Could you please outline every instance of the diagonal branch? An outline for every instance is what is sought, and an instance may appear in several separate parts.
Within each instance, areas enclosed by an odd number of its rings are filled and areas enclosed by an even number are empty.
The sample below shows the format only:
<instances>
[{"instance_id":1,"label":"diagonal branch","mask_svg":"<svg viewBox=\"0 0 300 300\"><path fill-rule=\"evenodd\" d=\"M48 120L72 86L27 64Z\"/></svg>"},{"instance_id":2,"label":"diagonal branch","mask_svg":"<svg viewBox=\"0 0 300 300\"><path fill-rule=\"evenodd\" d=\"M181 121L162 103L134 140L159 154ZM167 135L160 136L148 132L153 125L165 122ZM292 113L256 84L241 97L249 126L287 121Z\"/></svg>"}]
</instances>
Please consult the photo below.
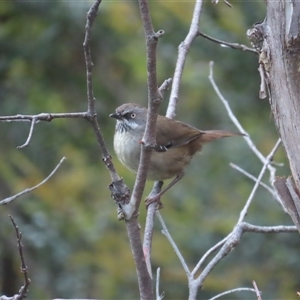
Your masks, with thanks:
<instances>
[{"instance_id":1,"label":"diagonal branch","mask_svg":"<svg viewBox=\"0 0 300 300\"><path fill-rule=\"evenodd\" d=\"M260 185L264 187L264 188L270 192L273 197L281 206L283 210L283 211L287 212L287 211L281 200L275 190L273 189L268 185L262 182L260 182ZM240 167L233 163L230 163L230 166L234 169L235 169L243 174L254 181L255 183L257 180L257 178L251 174Z\"/></svg>"},{"instance_id":2,"label":"diagonal branch","mask_svg":"<svg viewBox=\"0 0 300 300\"><path fill-rule=\"evenodd\" d=\"M204 32L198 31L197 35L200 36L201 36L209 40L219 44L222 46L226 46L231 48L234 49L245 51L248 51L252 53L258 54L257 50L253 48L251 48L247 46L242 44L226 42L212 37L203 33Z\"/></svg>"},{"instance_id":3,"label":"diagonal branch","mask_svg":"<svg viewBox=\"0 0 300 300\"><path fill-rule=\"evenodd\" d=\"M281 139L278 139L277 143L275 145L272 150L267 157L266 156L265 162L257 179L249 197L247 200L245 205L240 214L240 219L239 217L238 223L242 222L247 214L248 210L249 207L259 186L263 176L268 166L271 162L273 159L274 155L276 152L281 143Z\"/></svg>"},{"instance_id":4,"label":"diagonal branch","mask_svg":"<svg viewBox=\"0 0 300 300\"><path fill-rule=\"evenodd\" d=\"M112 198L117 202L118 208L118 219L124 219L123 212L120 208L120 204L129 202L130 190L126 185L123 180L118 174L115 168L110 154L108 150L102 134L97 120L97 116L95 108L95 100L93 92L93 74L92 72L93 68L93 64L92 60L90 47L91 33L92 27L96 18L101 0L96 0L89 10L87 14L87 18L85 30L85 36L83 45L85 60L86 67L87 85L87 94L88 108L85 114L85 118L90 122L94 131L99 146L103 156L103 161L109 171L112 182L109 186L111 193Z\"/></svg>"},{"instance_id":5,"label":"diagonal branch","mask_svg":"<svg viewBox=\"0 0 300 300\"><path fill-rule=\"evenodd\" d=\"M43 181L36 185L30 188L28 188L19 193L12 196L4 199L0 201L0 205L4 205L9 203L21 196L22 196L36 189L48 181L56 172L66 158L64 157L63 157L55 168Z\"/></svg>"},{"instance_id":6,"label":"diagonal branch","mask_svg":"<svg viewBox=\"0 0 300 300\"><path fill-rule=\"evenodd\" d=\"M230 235L230 234L225 237L225 238L220 241L215 245L208 250L201 258L191 273L193 277L194 276L195 276L198 271L202 265L209 255L216 251L219 248L225 243Z\"/></svg>"},{"instance_id":7,"label":"diagonal branch","mask_svg":"<svg viewBox=\"0 0 300 300\"><path fill-rule=\"evenodd\" d=\"M243 137L247 143L249 147L264 165L266 161L266 158L257 148L246 131L242 126L232 111L228 102L224 97L220 91L214 79L213 74L213 61L211 61L210 64L210 68L209 79L214 89L220 100L223 104L224 105L229 117L234 124L238 129L241 132L247 134ZM271 182L272 184L275 179L275 175L276 169L268 163L267 167L270 173L270 184Z\"/></svg>"},{"instance_id":8,"label":"diagonal branch","mask_svg":"<svg viewBox=\"0 0 300 300\"><path fill-rule=\"evenodd\" d=\"M193 15L189 31L186 37L183 42L179 45L178 52L178 56L175 69L169 103L167 111L166 116L173 119L176 115L176 107L178 102L179 96L179 89L187 55L192 43L197 36L198 32L200 17L202 6L202 0L197 0L195 4Z\"/></svg>"},{"instance_id":9,"label":"diagonal branch","mask_svg":"<svg viewBox=\"0 0 300 300\"><path fill-rule=\"evenodd\" d=\"M187 264L185 261L184 257L182 255L173 239L168 230L164 222L162 217L159 212L158 210L156 213L159 220L161 224L163 229L162 232L166 237L167 238L180 261L182 266L186 273L188 278L192 277L191 276L191 273Z\"/></svg>"}]
</instances>

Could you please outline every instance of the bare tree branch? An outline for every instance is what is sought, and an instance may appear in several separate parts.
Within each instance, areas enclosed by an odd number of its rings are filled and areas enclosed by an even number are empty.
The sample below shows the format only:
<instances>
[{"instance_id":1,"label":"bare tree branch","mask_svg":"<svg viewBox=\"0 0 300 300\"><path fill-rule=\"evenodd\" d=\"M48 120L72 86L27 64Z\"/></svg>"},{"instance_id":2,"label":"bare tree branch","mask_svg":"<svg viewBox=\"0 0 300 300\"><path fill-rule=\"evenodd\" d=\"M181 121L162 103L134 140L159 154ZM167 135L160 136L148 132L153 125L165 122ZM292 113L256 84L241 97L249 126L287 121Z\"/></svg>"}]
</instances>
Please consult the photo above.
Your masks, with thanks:
<instances>
[{"instance_id":1,"label":"bare tree branch","mask_svg":"<svg viewBox=\"0 0 300 300\"><path fill-rule=\"evenodd\" d=\"M22 233L21 233L12 216L10 214L9 217L14 227L16 233L18 250L19 250L19 255L21 263L21 273L23 273L24 277L24 283L22 287L20 288L19 293L11 297L1 296L0 295L0 300L21 300L27 298L28 288L31 282L30 278L28 276L28 268L25 262L25 261L23 253L23 245L21 241L22 237Z\"/></svg>"},{"instance_id":2,"label":"bare tree branch","mask_svg":"<svg viewBox=\"0 0 300 300\"><path fill-rule=\"evenodd\" d=\"M245 175L247 177L251 179L255 182L257 181L257 178L251 174L249 173L248 172L237 165L233 163L228 164L234 169ZM274 198L275 194L275 193L273 189L268 185L262 182L260 182L261 187L262 186L271 193Z\"/></svg>"},{"instance_id":3,"label":"bare tree branch","mask_svg":"<svg viewBox=\"0 0 300 300\"><path fill-rule=\"evenodd\" d=\"M271 193L273 197L281 206L283 210L287 213L287 211L277 193L273 188L266 184L262 182L260 182L261 187L262 186ZM257 178L246 171L240 167L233 163L230 163L230 166L243 174L249 178L256 182L257 180Z\"/></svg>"},{"instance_id":4,"label":"bare tree branch","mask_svg":"<svg viewBox=\"0 0 300 300\"><path fill-rule=\"evenodd\" d=\"M36 120L34 117L31 121L31 124L29 133L28 137L26 141L23 145L19 146L17 146L17 149L20 149L28 146L32 136L34 127L36 122Z\"/></svg>"},{"instance_id":5,"label":"bare tree branch","mask_svg":"<svg viewBox=\"0 0 300 300\"><path fill-rule=\"evenodd\" d=\"M178 102L179 96L179 91L181 80L186 59L187 55L192 43L197 36L198 32L200 16L202 7L202 0L197 0L195 4L194 9L193 15L189 31L186 37L183 42L179 45L178 50L178 56L175 69L169 103L167 111L166 116L173 119L176 115L176 107Z\"/></svg>"},{"instance_id":6,"label":"bare tree branch","mask_svg":"<svg viewBox=\"0 0 300 300\"><path fill-rule=\"evenodd\" d=\"M123 180L118 174L115 168L110 154L108 150L106 145L97 120L97 116L95 108L95 98L93 92L93 72L92 74L93 65L90 47L91 33L92 27L98 12L99 6L102 0L96 0L89 10L87 14L87 20L85 30L85 36L83 45L85 58L87 81L87 95L88 107L87 111L84 116L91 124L97 139L98 144L101 150L103 157L103 161L109 171L111 178L112 182L109 186L111 193L112 198L115 200L118 206L118 216L119 220L124 219L124 215L120 205L124 204L129 202L130 194L130 190L126 185Z\"/></svg>"},{"instance_id":7,"label":"bare tree branch","mask_svg":"<svg viewBox=\"0 0 300 300\"><path fill-rule=\"evenodd\" d=\"M256 290L251 288L242 287L240 288L232 289L219 294L209 299L210 300L214 300L222 297L223 296L233 293L237 292L241 292L248 291L256 293Z\"/></svg>"},{"instance_id":8,"label":"bare tree branch","mask_svg":"<svg viewBox=\"0 0 300 300\"><path fill-rule=\"evenodd\" d=\"M285 232L287 233L298 232L297 227L295 226L285 226L281 225L275 226L261 226L253 225L251 224L246 222L242 222L241 225L243 229L244 232L266 233L281 233Z\"/></svg>"},{"instance_id":9,"label":"bare tree branch","mask_svg":"<svg viewBox=\"0 0 300 300\"><path fill-rule=\"evenodd\" d=\"M157 268L156 277L156 300L162 300L163 298L163 293L161 296L159 292L160 275L160 268Z\"/></svg>"},{"instance_id":10,"label":"bare tree branch","mask_svg":"<svg viewBox=\"0 0 300 300\"><path fill-rule=\"evenodd\" d=\"M194 277L202 265L203 263L207 258L210 255L223 245L226 241L230 235L230 234L223 239L215 245L208 250L201 258L191 273L193 277Z\"/></svg>"},{"instance_id":11,"label":"bare tree branch","mask_svg":"<svg viewBox=\"0 0 300 300\"><path fill-rule=\"evenodd\" d=\"M174 75L172 89L168 109L166 115L167 117L174 118L178 97L179 88L184 66L187 54L190 47L193 41L197 34L198 30L200 16L202 4L202 1L196 1L192 20L189 32L186 37L184 41L180 44L178 58L176 64ZM149 272L151 272L150 270L151 264L150 260L151 254L151 249L153 230L156 207L156 203L153 203L148 207L144 241L144 251L145 257ZM161 86L158 91L161 99L164 97L164 93L165 91L171 83L171 79L167 79ZM145 33L149 35L153 32L151 20L145 18L145 22L149 23L146 30L145 27ZM156 182L150 194L156 194L160 191L162 184ZM151 26L149 25L151 22Z\"/></svg>"},{"instance_id":12,"label":"bare tree branch","mask_svg":"<svg viewBox=\"0 0 300 300\"><path fill-rule=\"evenodd\" d=\"M145 228L143 245L143 249L146 263L148 271L151 277L152 277L151 265L151 252L152 246L153 230L154 224L155 214L157 207L157 203L153 203L148 206L147 213ZM150 193L148 197L149 198L151 198L158 194L161 190L163 183L162 181L158 182L155 182L151 192ZM163 99L165 92L169 87L172 81L171 77L170 79L165 80L163 84L160 86L158 90L162 99Z\"/></svg>"},{"instance_id":13,"label":"bare tree branch","mask_svg":"<svg viewBox=\"0 0 300 300\"><path fill-rule=\"evenodd\" d=\"M148 168L152 151L156 143L155 129L159 105L162 99L157 87L156 60L156 47L158 42L158 38L162 36L164 32L160 29L156 34L154 31L151 18L149 6L147 0L139 0L139 6L145 35L147 56L147 66L148 100L148 111L145 131L141 143L141 152L139 165L135 182L129 204L123 208L125 213L126 219L130 219L134 212L139 208L146 181Z\"/></svg>"},{"instance_id":14,"label":"bare tree branch","mask_svg":"<svg viewBox=\"0 0 300 300\"><path fill-rule=\"evenodd\" d=\"M255 281L253 279L253 282L252 282L255 289L256 294L257 296L257 300L262 300L261 296L261 292L259 290Z\"/></svg>"},{"instance_id":15,"label":"bare tree branch","mask_svg":"<svg viewBox=\"0 0 300 300\"><path fill-rule=\"evenodd\" d=\"M170 243L173 248L182 265L182 266L186 273L188 278L192 277L191 276L191 273L182 255L173 239L168 230L161 215L160 214L158 210L156 213L156 214L161 224L163 229L162 232L166 237Z\"/></svg>"},{"instance_id":16,"label":"bare tree branch","mask_svg":"<svg viewBox=\"0 0 300 300\"><path fill-rule=\"evenodd\" d=\"M266 162L266 158L257 148L246 131L242 126L236 117L233 113L230 107L228 102L221 93L217 85L214 80L213 75L213 63L211 60L210 64L210 68L209 79L216 93L221 101L225 107L230 118L239 131L246 134L244 138L247 143L249 147L260 160L263 164ZM275 179L275 175L276 169L268 163L267 167L270 173L270 183L272 183Z\"/></svg>"},{"instance_id":17,"label":"bare tree branch","mask_svg":"<svg viewBox=\"0 0 300 300\"><path fill-rule=\"evenodd\" d=\"M148 101L148 111L145 131L141 143L141 152L139 165L135 182L130 200L128 204L122 206L126 222L126 226L131 247L136 267L140 294L140 299L154 299L154 296L150 274L151 274L150 266L148 264L148 270L146 264L139 231L139 225L137 221L137 212L140 205L146 181L148 168L152 151L156 143L155 129L159 105L162 98L160 92L158 91L156 71L156 49L158 38L162 36L165 33L160 29L156 34L154 31L151 18L148 2L147 0L139 0L140 15L141 15L145 35L147 54L147 65ZM148 263L150 260L150 253L148 257Z\"/></svg>"},{"instance_id":18,"label":"bare tree branch","mask_svg":"<svg viewBox=\"0 0 300 300\"><path fill-rule=\"evenodd\" d=\"M12 196L4 199L0 201L0 205L4 205L9 203L21 196L22 196L30 192L35 189L36 189L45 183L55 174L57 170L61 165L66 158L64 157L63 157L55 168L43 181L36 185L30 188L28 188L19 193Z\"/></svg>"},{"instance_id":19,"label":"bare tree branch","mask_svg":"<svg viewBox=\"0 0 300 300\"><path fill-rule=\"evenodd\" d=\"M231 8L233 7L227 0L223 0L226 5ZM211 3L214 4L218 4L219 2L219 0L211 0Z\"/></svg>"},{"instance_id":20,"label":"bare tree branch","mask_svg":"<svg viewBox=\"0 0 300 300\"><path fill-rule=\"evenodd\" d=\"M95 99L93 93L93 83L92 70L93 66L90 47L91 33L92 27L95 19L98 13L99 6L102 0L96 0L92 6L90 8L87 14L87 20L85 30L85 37L83 45L84 50L85 62L86 66L87 88L88 108L87 112L92 115L95 115Z\"/></svg>"},{"instance_id":21,"label":"bare tree branch","mask_svg":"<svg viewBox=\"0 0 300 300\"><path fill-rule=\"evenodd\" d=\"M243 209L240 214L240 219L239 217L238 223L242 222L247 214L248 210L249 207L253 199L257 189L268 166L273 159L274 155L281 143L281 139L278 139L278 140L274 147L270 153L266 158L265 162L257 179L249 197Z\"/></svg>"},{"instance_id":22,"label":"bare tree branch","mask_svg":"<svg viewBox=\"0 0 300 300\"><path fill-rule=\"evenodd\" d=\"M225 238L206 252L204 256L200 260L191 273L184 259L166 227L158 211L157 215L162 225L164 233L172 246L180 261L187 275L189 286L189 300L196 299L197 291L202 285L204 281L213 269L219 262L222 259L229 254L234 247L240 242L242 234L245 232L268 233L291 232L297 232L296 226L256 226L243 221L257 189L264 174L267 168L268 164L270 164L276 151L280 144L280 139L279 139L268 156L265 158L265 162L252 190L248 198L237 222L231 233ZM194 278L206 258L220 247L222 247L203 270L198 278Z\"/></svg>"},{"instance_id":23,"label":"bare tree branch","mask_svg":"<svg viewBox=\"0 0 300 300\"><path fill-rule=\"evenodd\" d=\"M201 36L209 40L219 44L224 47L225 46L230 47L230 48L244 51L248 51L252 53L258 54L257 50L253 48L251 48L245 45L236 43L231 43L220 40L212 37L203 33L204 32L198 31L197 35L200 36Z\"/></svg>"},{"instance_id":24,"label":"bare tree branch","mask_svg":"<svg viewBox=\"0 0 300 300\"><path fill-rule=\"evenodd\" d=\"M139 165L136 178L131 197L130 202L122 208L126 218L128 221L139 208L146 181L148 168L152 150L156 144L155 129L159 105L162 99L157 87L156 64L156 49L158 38L164 34L163 29L155 33L152 24L149 6L147 0L140 0L139 3L140 12L144 28L147 52L147 65L148 97L148 111L145 131L141 143L141 152Z\"/></svg>"},{"instance_id":25,"label":"bare tree branch","mask_svg":"<svg viewBox=\"0 0 300 300\"><path fill-rule=\"evenodd\" d=\"M96 114L94 104L95 100L93 95L92 84L92 63L90 50L89 46L90 36L92 25L97 14L98 8L101 1L96 1L89 11L87 16L86 33L84 44L84 51L86 60L87 78L88 112L89 114L88 119L91 123L95 133L99 145L103 154L103 160L109 170L112 180L110 187L112 193L112 197L117 201L118 207L119 219L126 219L126 227L136 267L140 293L140 298L149 300L154 298L151 280L145 263L140 234L140 228L137 219L137 215L133 213L137 210L138 206L132 199L141 198L143 189L144 188L143 184L146 179L146 172L140 176L138 171L136 184L130 202L128 203L130 192L128 188L117 173L113 164L109 153L106 146L96 118ZM150 159L151 150L148 146L148 140L146 140L144 150L142 153L148 151ZM154 122L151 123L150 129L155 128L156 117L154 113ZM147 13L147 1L141 1L146 9L146 15ZM149 117L153 117L153 112L152 110ZM154 72L155 81L156 79L156 72ZM144 158L145 163L147 164L147 160ZM158 39L153 36L153 40ZM156 85L156 92L158 95L157 87Z\"/></svg>"},{"instance_id":26,"label":"bare tree branch","mask_svg":"<svg viewBox=\"0 0 300 300\"><path fill-rule=\"evenodd\" d=\"M87 112L74 112L72 113L42 113L35 115L24 115L20 114L9 116L0 116L0 121L6 122L19 121L28 121L32 122L35 118L35 123L39 123L41 121L51 122L53 119L62 118L83 118L87 119L89 116Z\"/></svg>"},{"instance_id":27,"label":"bare tree branch","mask_svg":"<svg viewBox=\"0 0 300 300\"><path fill-rule=\"evenodd\" d=\"M153 231L154 225L155 215L157 208L157 203L153 203L148 206L144 234L143 249L146 263L149 274L152 278L151 261L151 255L152 245ZM151 192L150 191L149 198L150 198L158 194L161 190L163 183L162 181L159 181L155 182Z\"/></svg>"}]
</instances>

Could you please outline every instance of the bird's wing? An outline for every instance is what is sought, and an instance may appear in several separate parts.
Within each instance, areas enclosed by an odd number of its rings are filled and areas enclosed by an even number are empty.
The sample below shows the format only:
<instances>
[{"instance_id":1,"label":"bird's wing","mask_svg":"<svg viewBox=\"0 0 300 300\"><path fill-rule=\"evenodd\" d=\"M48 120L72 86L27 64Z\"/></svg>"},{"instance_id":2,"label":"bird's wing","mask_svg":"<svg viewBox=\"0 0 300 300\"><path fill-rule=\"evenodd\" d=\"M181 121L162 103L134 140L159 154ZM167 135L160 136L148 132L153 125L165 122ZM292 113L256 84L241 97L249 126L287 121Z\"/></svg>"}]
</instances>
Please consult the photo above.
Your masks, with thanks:
<instances>
[{"instance_id":1,"label":"bird's wing","mask_svg":"<svg viewBox=\"0 0 300 300\"><path fill-rule=\"evenodd\" d=\"M159 115L157 120L156 131L156 141L157 145L156 150L159 151L165 151L171 148L175 147L179 147L187 144L194 140L203 134L203 132L193 127L178 121L173 120Z\"/></svg>"}]
</instances>

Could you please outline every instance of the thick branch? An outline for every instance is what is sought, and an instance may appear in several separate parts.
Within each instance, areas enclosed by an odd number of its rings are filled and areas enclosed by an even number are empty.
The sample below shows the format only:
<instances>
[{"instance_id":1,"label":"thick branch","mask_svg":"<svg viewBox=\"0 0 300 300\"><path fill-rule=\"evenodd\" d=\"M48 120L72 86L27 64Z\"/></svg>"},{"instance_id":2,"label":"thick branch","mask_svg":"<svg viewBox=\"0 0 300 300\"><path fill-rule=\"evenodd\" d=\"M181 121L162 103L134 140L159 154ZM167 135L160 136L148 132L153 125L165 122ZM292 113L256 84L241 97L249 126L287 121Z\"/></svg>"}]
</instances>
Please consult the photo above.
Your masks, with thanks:
<instances>
[{"instance_id":1,"label":"thick branch","mask_svg":"<svg viewBox=\"0 0 300 300\"><path fill-rule=\"evenodd\" d=\"M299 154L300 136L300 91L299 54L299 47L300 45L299 32L300 6L298 1L288 1L280 0L278 1L266 1L267 7L267 13L265 21L261 26L255 25L253 31L256 29L256 36L260 36L262 46L260 55L268 80L270 91L270 103L275 123L280 135L290 166L295 185L295 193L300 194L300 158Z\"/></svg>"},{"instance_id":2,"label":"thick branch","mask_svg":"<svg viewBox=\"0 0 300 300\"><path fill-rule=\"evenodd\" d=\"M149 6L147 0L139 0L139 6L144 29L146 42L147 60L147 66L148 100L148 111L145 131L142 140L140 161L130 203L130 207L131 211L128 212L126 218L130 218L133 212L133 209L137 210L139 208L146 181L148 168L152 150L156 144L155 129L159 105L161 100L161 96L158 90L157 84L156 65L156 48L158 40L158 37L162 35L161 31L156 34L153 29Z\"/></svg>"}]
</instances>

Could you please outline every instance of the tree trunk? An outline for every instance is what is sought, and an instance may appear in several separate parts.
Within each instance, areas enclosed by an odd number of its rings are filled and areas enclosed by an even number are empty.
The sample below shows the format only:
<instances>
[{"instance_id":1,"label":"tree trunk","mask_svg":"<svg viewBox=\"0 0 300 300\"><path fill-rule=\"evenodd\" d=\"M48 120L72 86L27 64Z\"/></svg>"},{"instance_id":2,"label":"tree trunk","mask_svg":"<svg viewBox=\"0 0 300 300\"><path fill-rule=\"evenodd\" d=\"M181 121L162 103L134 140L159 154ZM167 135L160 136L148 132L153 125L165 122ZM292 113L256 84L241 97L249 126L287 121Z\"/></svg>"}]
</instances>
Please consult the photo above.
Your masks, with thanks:
<instances>
[{"instance_id":1,"label":"tree trunk","mask_svg":"<svg viewBox=\"0 0 300 300\"><path fill-rule=\"evenodd\" d=\"M248 31L248 36L260 53L259 63L263 70L264 79L268 88L269 97L271 108L276 126L280 135L289 162L293 180L286 180L278 177L274 184L288 212L297 226L299 231L300 227L300 164L300 39L299 35L300 21L300 4L297 0L287 1L282 0L276 1L266 0L267 14L264 23L254 25L254 28Z\"/></svg>"}]
</instances>

